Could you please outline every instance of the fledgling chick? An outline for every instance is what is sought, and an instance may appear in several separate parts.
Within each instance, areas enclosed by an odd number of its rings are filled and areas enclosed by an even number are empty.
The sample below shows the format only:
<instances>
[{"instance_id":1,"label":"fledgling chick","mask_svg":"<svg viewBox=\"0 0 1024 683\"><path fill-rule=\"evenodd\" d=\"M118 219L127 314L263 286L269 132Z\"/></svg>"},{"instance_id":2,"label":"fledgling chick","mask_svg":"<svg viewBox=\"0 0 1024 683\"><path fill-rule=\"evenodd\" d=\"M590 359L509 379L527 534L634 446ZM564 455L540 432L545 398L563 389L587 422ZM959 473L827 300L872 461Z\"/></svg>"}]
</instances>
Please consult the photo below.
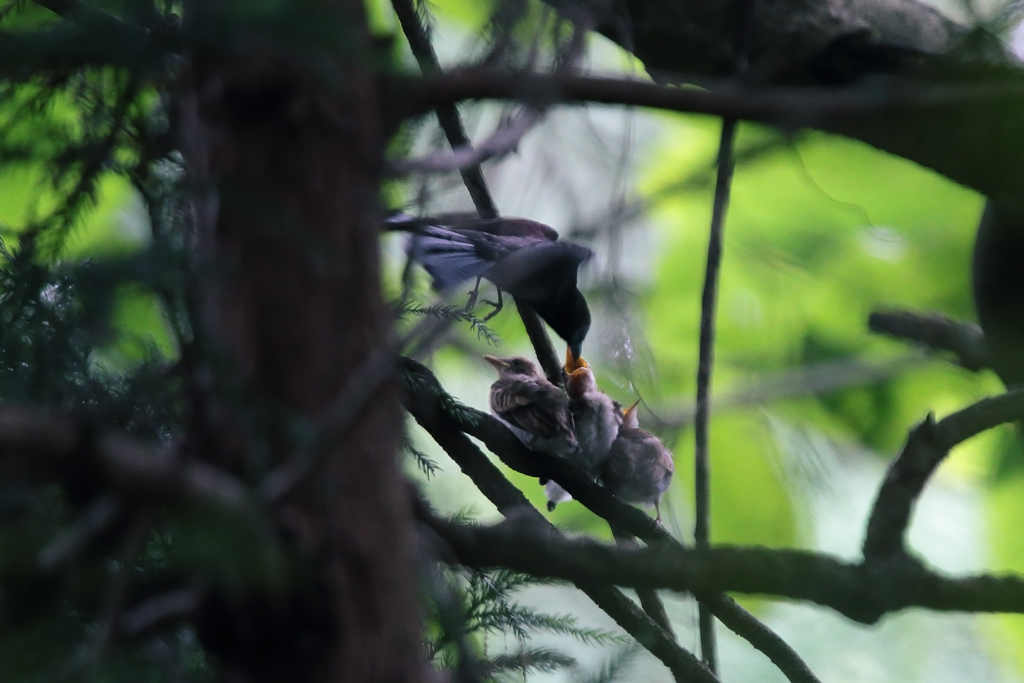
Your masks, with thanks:
<instances>
[{"instance_id":1,"label":"fledgling chick","mask_svg":"<svg viewBox=\"0 0 1024 683\"><path fill-rule=\"evenodd\" d=\"M497 369L500 378L492 384L490 391L490 407L493 414L507 425L525 445L532 449L561 457L569 457L579 449L568 404L568 400L561 389L549 382L535 363L524 357L499 358L485 354L484 359Z\"/></svg>"},{"instance_id":2,"label":"fledgling chick","mask_svg":"<svg viewBox=\"0 0 1024 683\"><path fill-rule=\"evenodd\" d=\"M602 469L601 476L603 482L611 489L615 496L628 503L655 507L658 521L660 521L659 499L669 486L674 472L674 464L671 453L658 438L639 427L637 412L638 401L624 411L622 424Z\"/></svg>"},{"instance_id":3,"label":"fledgling chick","mask_svg":"<svg viewBox=\"0 0 1024 683\"><path fill-rule=\"evenodd\" d=\"M583 357L575 358L571 349L567 347L566 362L563 368L568 375L566 387L569 398L569 409L573 417L576 437L579 445L579 451L570 457L569 460L595 478L600 474L601 468L609 453L623 419L622 413L617 409L614 401L599 389L589 365ZM571 499L571 495L554 482L549 482L546 487L546 493L549 500L548 509L552 511L557 504Z\"/></svg>"}]
</instances>

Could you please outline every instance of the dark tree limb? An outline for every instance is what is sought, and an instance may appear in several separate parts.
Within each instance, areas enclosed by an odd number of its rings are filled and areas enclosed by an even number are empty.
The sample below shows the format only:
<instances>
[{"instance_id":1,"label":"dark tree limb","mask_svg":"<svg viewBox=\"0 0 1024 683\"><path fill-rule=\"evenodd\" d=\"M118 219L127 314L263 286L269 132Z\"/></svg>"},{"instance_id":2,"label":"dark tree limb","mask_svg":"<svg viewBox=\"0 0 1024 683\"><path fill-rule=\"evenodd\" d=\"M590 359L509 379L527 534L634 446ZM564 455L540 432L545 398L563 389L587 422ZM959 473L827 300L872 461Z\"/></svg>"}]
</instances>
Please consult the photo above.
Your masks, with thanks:
<instances>
[{"instance_id":1,"label":"dark tree limb","mask_svg":"<svg viewBox=\"0 0 1024 683\"><path fill-rule=\"evenodd\" d=\"M579 502L614 526L621 533L629 533L656 547L670 546L683 548L666 529L641 510L621 502L603 487L563 460L545 456L529 450L500 422L488 414L460 405L453 405L454 400L444 392L436 378L424 365L402 358L400 365L412 400L425 400L428 404L437 403L452 422L448 428L461 431L478 439L509 468L530 476L545 476L558 482ZM756 633L756 639L747 639L752 645L767 656L793 681L814 681L799 675L808 668L784 640L733 601L721 599L712 592L695 593L696 597L712 606L714 615L728 628L746 638L747 634Z\"/></svg>"},{"instance_id":2,"label":"dark tree limb","mask_svg":"<svg viewBox=\"0 0 1024 683\"><path fill-rule=\"evenodd\" d=\"M922 313L900 310L888 310L886 311L875 311L870 314L868 322L869 329L873 332L912 342L929 350L952 352L963 367L975 371L989 367L989 359L984 334L978 325L959 321L938 313Z\"/></svg>"},{"instance_id":3,"label":"dark tree limb","mask_svg":"<svg viewBox=\"0 0 1024 683\"><path fill-rule=\"evenodd\" d=\"M732 592L772 596L809 602L828 607L859 623L876 623L883 615L911 607L922 607L938 611L1024 613L1024 577L983 575L953 578L940 575L908 557L887 563L882 572L877 565L849 563L823 554L797 550L719 546L707 549L690 549L664 544L636 550L624 549L584 539L564 540L540 533L534 526L524 524L483 527L446 523L435 529L448 541L462 563L480 568L506 567L538 576L574 581L592 581L630 587L640 586L701 594Z\"/></svg>"},{"instance_id":4,"label":"dark tree limb","mask_svg":"<svg viewBox=\"0 0 1024 683\"><path fill-rule=\"evenodd\" d=\"M637 589L637 596L644 610L651 618L657 624L669 634L674 637L674 631L662 601L655 591L648 589ZM613 536L620 547L629 548L635 548L640 547L638 541L632 534L623 531L614 526L610 525Z\"/></svg>"},{"instance_id":5,"label":"dark tree limb","mask_svg":"<svg viewBox=\"0 0 1024 683\"><path fill-rule=\"evenodd\" d=\"M1017 389L1001 395L982 400L937 422L932 415L911 431L901 452L891 465L879 490L868 522L863 548L865 562L885 560L906 554L905 536L915 504L932 475L954 446L988 429L1024 417L1024 389Z\"/></svg>"},{"instance_id":6,"label":"dark tree limb","mask_svg":"<svg viewBox=\"0 0 1024 683\"><path fill-rule=\"evenodd\" d=\"M942 15L932 4L915 0L863 0L852 4L839 0L804 1L768 0L760 3L753 19L753 38L750 48L750 79L768 83L827 83L863 82L896 93L921 84L956 85L973 82L1021 83L1024 71L1004 50L998 39L984 29L962 26ZM1017 162L1024 151L1024 128L1018 115L1020 106L988 106L966 99L923 116L892 110L869 116L823 122L819 128L863 141L877 148L914 161L991 196L1016 196L1024 181L1024 171ZM629 40L608 21L601 31L637 56L651 74L684 74L699 77L727 75L732 60L729 3L667 3L656 0L625 0L616 6L630 18Z\"/></svg>"},{"instance_id":7,"label":"dark tree limb","mask_svg":"<svg viewBox=\"0 0 1024 683\"><path fill-rule=\"evenodd\" d=\"M895 83L885 88L874 83L836 88L778 86L751 88L709 83L709 90L684 89L639 81L560 74L544 75L473 70L456 72L420 83L402 81L402 89L410 94L415 109L441 102L492 99L507 99L547 106L557 102L626 105L714 115L764 123L788 130L811 127L871 142L885 150L925 165L964 185L990 195L1010 194L1019 181L1012 161L1024 148L1024 131L1012 130L1019 123L1009 116L1024 103L1024 74L1013 73L938 83L926 81ZM940 144L924 146L905 129L926 129L924 137L947 135L964 142L954 155ZM899 130L884 144L877 143L891 129ZM972 120L972 126L962 126L963 120ZM951 131L954 121L960 132Z\"/></svg>"},{"instance_id":8,"label":"dark tree limb","mask_svg":"<svg viewBox=\"0 0 1024 683\"><path fill-rule=\"evenodd\" d=\"M565 538L529 502L520 490L511 484L500 471L462 432L450 413L437 400L436 395L413 390L406 400L406 407L417 421L452 458L485 496L507 517L514 520L525 520L553 538ZM680 647L668 633L618 590L599 582L585 581L573 582L628 633L663 662L673 673L677 681L693 680L711 682L717 680L693 655ZM443 528L443 521L428 517L427 521L434 529Z\"/></svg>"}]
</instances>

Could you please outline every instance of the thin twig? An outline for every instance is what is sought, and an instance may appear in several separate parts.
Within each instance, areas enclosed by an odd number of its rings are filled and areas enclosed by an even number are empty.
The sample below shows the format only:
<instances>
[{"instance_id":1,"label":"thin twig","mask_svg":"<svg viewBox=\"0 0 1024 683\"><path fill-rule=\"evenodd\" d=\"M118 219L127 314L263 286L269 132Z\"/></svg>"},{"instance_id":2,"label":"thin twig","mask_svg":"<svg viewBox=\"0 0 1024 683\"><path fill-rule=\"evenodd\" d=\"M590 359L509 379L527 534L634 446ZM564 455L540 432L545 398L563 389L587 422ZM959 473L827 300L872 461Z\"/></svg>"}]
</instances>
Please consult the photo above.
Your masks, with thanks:
<instances>
[{"instance_id":1,"label":"thin twig","mask_svg":"<svg viewBox=\"0 0 1024 683\"><path fill-rule=\"evenodd\" d=\"M392 4L413 53L424 75L433 76L442 74L437 58L426 29L422 24L411 0L392 0ZM488 189L479 163L459 168L466 187L481 218L498 218L498 212ZM466 132L454 102L439 102L434 107L441 127L453 150L473 149Z\"/></svg>"},{"instance_id":2,"label":"thin twig","mask_svg":"<svg viewBox=\"0 0 1024 683\"><path fill-rule=\"evenodd\" d=\"M48 543L37 555L37 564L44 571L51 571L80 555L85 548L101 533L110 526L122 508L120 501L113 495L104 495L90 505L76 520L72 527Z\"/></svg>"},{"instance_id":3,"label":"thin twig","mask_svg":"<svg viewBox=\"0 0 1024 683\"><path fill-rule=\"evenodd\" d=\"M434 153L415 159L407 159L393 163L391 171L396 174L423 173L444 173L456 170L479 168L484 161L503 157L517 149L522 139L533 127L540 118L540 113L533 109L528 109L515 115L509 120L504 122L489 136L474 147L468 145L456 148L450 153Z\"/></svg>"},{"instance_id":4,"label":"thin twig","mask_svg":"<svg viewBox=\"0 0 1024 683\"><path fill-rule=\"evenodd\" d=\"M177 589L149 598L123 614L118 623L118 630L126 636L138 636L168 622L187 618L196 612L203 597L203 588L195 585Z\"/></svg>"},{"instance_id":5,"label":"thin twig","mask_svg":"<svg viewBox=\"0 0 1024 683\"><path fill-rule=\"evenodd\" d=\"M695 544L697 548L709 548L711 524L709 428L711 405L711 385L714 357L717 299L724 235L724 223L730 197L734 166L733 149L738 120L731 117L723 118L718 154L718 167L708 245L706 270L702 294L696 408L695 439ZM741 76L746 68L751 16L754 9L755 0L734 0L736 23L733 42L735 61L733 67L736 75ZM711 670L717 672L717 650L713 616L708 605L698 602L701 654Z\"/></svg>"},{"instance_id":6,"label":"thin twig","mask_svg":"<svg viewBox=\"0 0 1024 683\"><path fill-rule=\"evenodd\" d=\"M725 411L742 409L751 406L770 404L775 401L823 394L844 389L877 383L918 368L923 364L934 361L934 354L922 351L913 351L885 360L854 358L805 365L790 371L766 373L746 378L738 388L716 394L711 401L712 415ZM659 430L674 430L692 425L696 418L696 406L663 405L653 410L651 418Z\"/></svg>"},{"instance_id":7,"label":"thin twig","mask_svg":"<svg viewBox=\"0 0 1024 683\"><path fill-rule=\"evenodd\" d=\"M270 472L261 483L258 490L262 499L271 503L281 500L314 471L332 451L333 447L349 428L362 411L369 399L389 380L394 378L393 370L399 353L405 353L415 358L450 327L454 319L427 316L399 339L375 351L354 370L334 398L317 419L317 428L312 439L294 455ZM445 299L440 297L426 309L443 306Z\"/></svg>"},{"instance_id":8,"label":"thin twig","mask_svg":"<svg viewBox=\"0 0 1024 683\"><path fill-rule=\"evenodd\" d=\"M722 248L724 219L728 205L733 170L732 149L737 123L736 119L724 119L722 125L718 157L718 171L707 254L707 262L701 302L700 332L695 429L695 543L697 548L705 548L710 546L710 484L709 433L711 378L714 359L715 321ZM713 618L707 607L699 604L699 626L702 656L712 670L717 672L717 659Z\"/></svg>"}]
</instances>

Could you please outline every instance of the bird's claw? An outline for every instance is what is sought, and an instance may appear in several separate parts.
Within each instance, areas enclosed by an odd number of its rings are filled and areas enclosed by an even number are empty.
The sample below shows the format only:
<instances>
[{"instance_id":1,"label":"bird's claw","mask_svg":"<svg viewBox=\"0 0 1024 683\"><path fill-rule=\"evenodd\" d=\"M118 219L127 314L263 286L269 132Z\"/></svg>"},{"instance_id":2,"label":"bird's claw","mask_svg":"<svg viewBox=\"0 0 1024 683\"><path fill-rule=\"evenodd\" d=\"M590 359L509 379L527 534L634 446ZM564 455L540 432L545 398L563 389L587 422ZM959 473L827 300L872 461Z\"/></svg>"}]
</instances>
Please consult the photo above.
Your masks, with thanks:
<instances>
[{"instance_id":1,"label":"bird's claw","mask_svg":"<svg viewBox=\"0 0 1024 683\"><path fill-rule=\"evenodd\" d=\"M479 293L479 290L481 282L481 278L478 277L475 285L473 289L469 291L469 298L465 307L464 311L469 312L475 307Z\"/></svg>"},{"instance_id":2,"label":"bird's claw","mask_svg":"<svg viewBox=\"0 0 1024 683\"><path fill-rule=\"evenodd\" d=\"M499 302L495 302L488 300L482 300L481 303L486 304L493 306L493 310L485 317L482 319L484 322L488 321L498 314L503 308L503 303Z\"/></svg>"}]
</instances>

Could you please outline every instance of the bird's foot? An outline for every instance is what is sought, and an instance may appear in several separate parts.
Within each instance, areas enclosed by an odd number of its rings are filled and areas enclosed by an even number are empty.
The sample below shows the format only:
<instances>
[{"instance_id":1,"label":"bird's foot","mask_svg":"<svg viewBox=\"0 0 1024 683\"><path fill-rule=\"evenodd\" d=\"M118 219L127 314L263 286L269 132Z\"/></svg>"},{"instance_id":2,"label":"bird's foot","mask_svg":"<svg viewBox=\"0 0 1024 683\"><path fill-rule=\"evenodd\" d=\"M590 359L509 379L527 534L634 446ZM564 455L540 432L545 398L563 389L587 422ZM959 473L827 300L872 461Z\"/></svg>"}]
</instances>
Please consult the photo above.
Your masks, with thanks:
<instances>
[{"instance_id":1,"label":"bird's foot","mask_svg":"<svg viewBox=\"0 0 1024 683\"><path fill-rule=\"evenodd\" d=\"M478 277L475 285L473 289L469 291L469 297L466 305L464 309L465 312L469 312L475 307L479 293L479 289L481 282L481 278Z\"/></svg>"},{"instance_id":2,"label":"bird's foot","mask_svg":"<svg viewBox=\"0 0 1024 683\"><path fill-rule=\"evenodd\" d=\"M557 503L553 501L548 501L547 504L547 511L552 512L556 509Z\"/></svg>"},{"instance_id":3,"label":"bird's foot","mask_svg":"<svg viewBox=\"0 0 1024 683\"><path fill-rule=\"evenodd\" d=\"M486 316L481 320L484 322L488 321L494 317L502 310L503 306L494 302L488 300L484 300L480 303L488 304L494 306L494 309Z\"/></svg>"}]
</instances>

